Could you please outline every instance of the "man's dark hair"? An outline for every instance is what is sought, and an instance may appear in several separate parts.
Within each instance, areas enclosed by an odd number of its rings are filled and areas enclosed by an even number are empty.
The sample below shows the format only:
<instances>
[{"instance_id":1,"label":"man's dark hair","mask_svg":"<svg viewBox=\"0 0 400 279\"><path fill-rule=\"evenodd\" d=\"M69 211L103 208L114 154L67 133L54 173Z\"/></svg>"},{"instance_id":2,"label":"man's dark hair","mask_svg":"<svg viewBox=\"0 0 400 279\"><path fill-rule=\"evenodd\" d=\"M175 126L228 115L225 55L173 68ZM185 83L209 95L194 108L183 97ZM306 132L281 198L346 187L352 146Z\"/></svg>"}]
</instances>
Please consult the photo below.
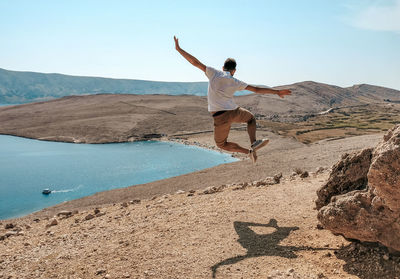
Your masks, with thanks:
<instances>
[{"instance_id":1,"label":"man's dark hair","mask_svg":"<svg viewBox=\"0 0 400 279\"><path fill-rule=\"evenodd\" d=\"M236 64L237 66L235 59L231 58L227 58L225 61L223 68L227 71L234 70L236 69Z\"/></svg>"}]
</instances>

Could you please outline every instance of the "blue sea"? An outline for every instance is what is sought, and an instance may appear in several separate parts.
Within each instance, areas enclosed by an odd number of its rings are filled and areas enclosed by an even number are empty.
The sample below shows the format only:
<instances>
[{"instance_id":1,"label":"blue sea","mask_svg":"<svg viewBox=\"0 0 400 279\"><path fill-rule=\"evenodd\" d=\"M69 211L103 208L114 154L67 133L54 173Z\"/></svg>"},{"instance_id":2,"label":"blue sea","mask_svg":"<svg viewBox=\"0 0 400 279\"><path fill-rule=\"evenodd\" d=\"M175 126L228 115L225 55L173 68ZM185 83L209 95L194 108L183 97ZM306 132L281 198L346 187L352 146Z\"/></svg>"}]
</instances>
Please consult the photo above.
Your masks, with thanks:
<instances>
[{"instance_id":1,"label":"blue sea","mask_svg":"<svg viewBox=\"0 0 400 279\"><path fill-rule=\"evenodd\" d=\"M0 135L0 219L4 219L22 216L30 213L62 202L87 196L102 191L155 181L192 172L222 164L236 161L238 160L227 154L192 146L174 143L152 141L104 144L78 144L41 141L11 136ZM47 196L42 194L42 190L46 188L52 189L52 193Z\"/></svg>"}]
</instances>

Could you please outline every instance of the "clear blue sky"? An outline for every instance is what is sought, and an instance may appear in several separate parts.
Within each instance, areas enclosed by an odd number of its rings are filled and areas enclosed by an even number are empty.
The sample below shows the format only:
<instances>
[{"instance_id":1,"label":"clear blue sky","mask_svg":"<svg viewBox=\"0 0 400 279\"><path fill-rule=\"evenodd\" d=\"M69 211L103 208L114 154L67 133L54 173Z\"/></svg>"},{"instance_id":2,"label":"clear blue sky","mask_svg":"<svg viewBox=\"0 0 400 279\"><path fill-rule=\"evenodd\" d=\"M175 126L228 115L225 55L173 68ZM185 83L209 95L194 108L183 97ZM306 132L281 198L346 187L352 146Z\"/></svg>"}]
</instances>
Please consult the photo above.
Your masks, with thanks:
<instances>
[{"instance_id":1,"label":"clear blue sky","mask_svg":"<svg viewBox=\"0 0 400 279\"><path fill-rule=\"evenodd\" d=\"M51 0L1 0L0 5L0 68L15 70L94 76L170 81L206 81L204 74L189 64L173 49L173 34L177 35L183 48L207 65L220 68L227 57L234 57L238 63L236 77L248 83L274 86L309 80L344 86L366 83L400 89L400 0L313 0L207 1L161 1L153 1Z\"/></svg>"}]
</instances>

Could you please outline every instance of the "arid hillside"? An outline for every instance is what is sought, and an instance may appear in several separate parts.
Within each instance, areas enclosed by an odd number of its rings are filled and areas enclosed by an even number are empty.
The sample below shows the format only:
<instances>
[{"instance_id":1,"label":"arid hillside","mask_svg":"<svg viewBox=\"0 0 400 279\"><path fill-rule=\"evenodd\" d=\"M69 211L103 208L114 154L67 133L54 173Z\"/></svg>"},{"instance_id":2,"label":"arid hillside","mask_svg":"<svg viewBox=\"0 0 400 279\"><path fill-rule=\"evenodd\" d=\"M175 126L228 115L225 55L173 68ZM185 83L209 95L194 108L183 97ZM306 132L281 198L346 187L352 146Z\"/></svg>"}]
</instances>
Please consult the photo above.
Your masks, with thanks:
<instances>
[{"instance_id":1,"label":"arid hillside","mask_svg":"<svg viewBox=\"0 0 400 279\"><path fill-rule=\"evenodd\" d=\"M353 106L358 106L368 104L379 104L400 101L400 91L392 89L364 84L346 88L310 81L306 81L289 85L275 87L275 89L288 89L292 90L292 95L283 99L270 95L258 95L254 94L246 96L241 96L237 97L237 103L249 109L260 118L268 120L283 122L292 122L303 121L312 116L328 110L331 108L339 108Z\"/></svg>"},{"instance_id":2,"label":"arid hillside","mask_svg":"<svg viewBox=\"0 0 400 279\"><path fill-rule=\"evenodd\" d=\"M196 131L208 130L212 129L211 117L207 111L207 101L204 97L190 96L146 95L120 95L103 94L99 95L73 96L50 101L0 108L0 133L47 140L83 143L96 143L119 142L157 138L163 135L171 135Z\"/></svg>"},{"instance_id":3,"label":"arid hillside","mask_svg":"<svg viewBox=\"0 0 400 279\"><path fill-rule=\"evenodd\" d=\"M98 95L70 96L50 101L25 104L16 106L0 107L0 133L47 140L83 143L95 143L118 142L158 138L163 137L169 138L186 137L194 133L212 132L213 128L212 116L208 113L206 97L183 95L179 96L163 95L103 94ZM312 82L304 82L288 86L293 91L292 95L282 99L272 95L258 95L254 94L235 97L238 105L245 107L255 114L258 121L259 130L271 131L284 136L292 137L304 143L308 143L328 138L339 138L381 132L400 122L400 105L394 101L400 93L399 91L365 85L346 89ZM234 125L235 129L241 126Z\"/></svg>"}]
</instances>

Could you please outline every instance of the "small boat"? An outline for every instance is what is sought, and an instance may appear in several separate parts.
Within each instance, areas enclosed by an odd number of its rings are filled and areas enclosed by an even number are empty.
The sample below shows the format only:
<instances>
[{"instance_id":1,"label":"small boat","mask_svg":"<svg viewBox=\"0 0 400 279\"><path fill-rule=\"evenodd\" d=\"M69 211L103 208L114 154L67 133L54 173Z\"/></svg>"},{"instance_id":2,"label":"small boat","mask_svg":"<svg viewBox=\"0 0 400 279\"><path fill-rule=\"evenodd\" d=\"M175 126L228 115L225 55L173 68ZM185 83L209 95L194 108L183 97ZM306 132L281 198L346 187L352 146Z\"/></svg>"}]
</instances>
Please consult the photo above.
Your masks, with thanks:
<instances>
[{"instance_id":1,"label":"small boat","mask_svg":"<svg viewBox=\"0 0 400 279\"><path fill-rule=\"evenodd\" d=\"M47 195L51 193L51 190L49 189L44 189L42 192L42 194Z\"/></svg>"}]
</instances>

